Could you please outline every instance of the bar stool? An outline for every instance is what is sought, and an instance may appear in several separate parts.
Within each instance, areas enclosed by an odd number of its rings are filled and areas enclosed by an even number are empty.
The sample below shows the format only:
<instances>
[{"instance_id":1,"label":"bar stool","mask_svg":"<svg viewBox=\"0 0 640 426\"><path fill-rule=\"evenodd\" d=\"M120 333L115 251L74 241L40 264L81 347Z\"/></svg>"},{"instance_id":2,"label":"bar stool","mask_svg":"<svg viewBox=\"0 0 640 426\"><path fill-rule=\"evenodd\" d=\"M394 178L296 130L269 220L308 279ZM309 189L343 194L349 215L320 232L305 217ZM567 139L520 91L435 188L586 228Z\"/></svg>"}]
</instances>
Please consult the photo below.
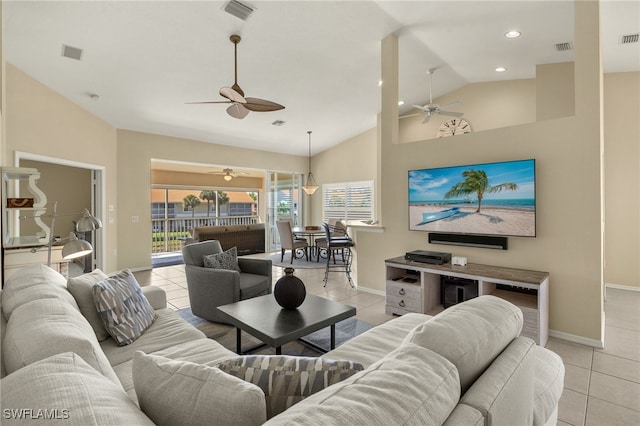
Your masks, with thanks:
<instances>
[{"instance_id":1,"label":"bar stool","mask_svg":"<svg viewBox=\"0 0 640 426\"><path fill-rule=\"evenodd\" d=\"M354 286L351 275L352 257L352 248L356 245L346 232L346 227L340 222L336 223L335 227L332 227L326 222L322 225L325 231L326 243L327 259L323 284L325 288L328 280L329 272L345 272L350 285L353 289ZM341 251L341 262L336 262L336 252ZM339 236L334 232L338 229ZM333 256L333 262L330 260ZM340 232L344 230L344 233Z\"/></svg>"}]
</instances>

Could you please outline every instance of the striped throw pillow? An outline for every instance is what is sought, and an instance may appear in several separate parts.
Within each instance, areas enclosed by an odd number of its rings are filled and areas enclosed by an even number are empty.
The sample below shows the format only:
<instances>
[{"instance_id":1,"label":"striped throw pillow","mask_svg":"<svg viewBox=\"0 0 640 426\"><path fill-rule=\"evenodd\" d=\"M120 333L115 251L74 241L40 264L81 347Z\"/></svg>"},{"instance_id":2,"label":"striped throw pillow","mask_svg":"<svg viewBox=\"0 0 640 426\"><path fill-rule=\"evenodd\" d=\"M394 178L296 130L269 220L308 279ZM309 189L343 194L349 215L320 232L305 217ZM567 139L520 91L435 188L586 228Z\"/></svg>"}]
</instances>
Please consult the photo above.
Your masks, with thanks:
<instances>
[{"instance_id":1,"label":"striped throw pillow","mask_svg":"<svg viewBox=\"0 0 640 426\"><path fill-rule=\"evenodd\" d=\"M271 418L307 397L325 388L341 381L364 369L363 365L357 362L344 360L331 360L319 358L276 355L250 355L233 358L220 363L216 366L223 371L260 387L265 394L267 410L267 418Z\"/></svg>"},{"instance_id":2,"label":"striped throw pillow","mask_svg":"<svg viewBox=\"0 0 640 426\"><path fill-rule=\"evenodd\" d=\"M92 288L94 302L99 315L107 331L120 346L128 345L137 339L151 325L155 318L155 312L142 292L140 286L131 271L127 269L96 283Z\"/></svg>"}]
</instances>

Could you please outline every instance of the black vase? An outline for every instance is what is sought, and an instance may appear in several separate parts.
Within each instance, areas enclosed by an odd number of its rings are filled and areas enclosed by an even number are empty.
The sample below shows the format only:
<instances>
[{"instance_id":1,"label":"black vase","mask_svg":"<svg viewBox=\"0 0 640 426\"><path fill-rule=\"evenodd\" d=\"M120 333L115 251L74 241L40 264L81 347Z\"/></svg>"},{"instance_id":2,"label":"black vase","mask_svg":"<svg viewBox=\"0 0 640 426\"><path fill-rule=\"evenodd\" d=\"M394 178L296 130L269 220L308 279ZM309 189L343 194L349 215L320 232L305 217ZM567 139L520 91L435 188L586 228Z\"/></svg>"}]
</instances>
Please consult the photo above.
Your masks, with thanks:
<instances>
[{"instance_id":1,"label":"black vase","mask_svg":"<svg viewBox=\"0 0 640 426\"><path fill-rule=\"evenodd\" d=\"M278 304L285 309L294 310L302 304L306 296L306 289L303 282L297 277L293 275L294 268L289 267L285 268L285 276L282 277L276 282L274 290L274 296Z\"/></svg>"}]
</instances>

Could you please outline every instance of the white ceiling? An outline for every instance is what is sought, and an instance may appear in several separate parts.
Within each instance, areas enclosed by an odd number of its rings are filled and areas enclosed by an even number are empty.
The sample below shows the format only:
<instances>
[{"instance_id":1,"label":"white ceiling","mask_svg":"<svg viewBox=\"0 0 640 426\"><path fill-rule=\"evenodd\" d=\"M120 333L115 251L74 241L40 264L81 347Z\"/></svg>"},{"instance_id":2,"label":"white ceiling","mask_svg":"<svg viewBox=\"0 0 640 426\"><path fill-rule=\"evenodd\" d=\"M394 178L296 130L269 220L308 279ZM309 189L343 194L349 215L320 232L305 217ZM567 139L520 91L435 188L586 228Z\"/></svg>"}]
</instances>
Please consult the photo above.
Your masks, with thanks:
<instances>
[{"instance_id":1,"label":"white ceiling","mask_svg":"<svg viewBox=\"0 0 640 426\"><path fill-rule=\"evenodd\" d=\"M439 68L433 77L434 98L472 82L533 78L536 64L571 61L574 52L557 52L554 44L573 41L573 2L560 1L246 1L256 9L246 22L226 13L222 1L2 1L3 6L5 56L7 61L115 127L276 152L307 156L308 142L307 130L312 130L312 153L319 152L375 126L380 106L380 41L393 31L399 35L400 75L399 94L408 104L400 112L408 113L412 105L428 102L427 68ZM640 71L640 44L620 45L620 35L640 32L640 1L603 1L601 7L604 72ZM238 48L238 82L248 96L271 100L287 106L281 112L251 113L241 121L226 115L226 105L186 105L190 101L220 100L219 87L233 85L233 44L228 40L231 33L243 36ZM61 56L62 44L84 49L81 62ZM506 39L503 34L515 28L523 33L519 39ZM504 74L493 71L500 64L508 68ZM285 120L285 126L272 126L274 120ZM92 101L89 94L100 94L100 101Z\"/></svg>"}]
</instances>

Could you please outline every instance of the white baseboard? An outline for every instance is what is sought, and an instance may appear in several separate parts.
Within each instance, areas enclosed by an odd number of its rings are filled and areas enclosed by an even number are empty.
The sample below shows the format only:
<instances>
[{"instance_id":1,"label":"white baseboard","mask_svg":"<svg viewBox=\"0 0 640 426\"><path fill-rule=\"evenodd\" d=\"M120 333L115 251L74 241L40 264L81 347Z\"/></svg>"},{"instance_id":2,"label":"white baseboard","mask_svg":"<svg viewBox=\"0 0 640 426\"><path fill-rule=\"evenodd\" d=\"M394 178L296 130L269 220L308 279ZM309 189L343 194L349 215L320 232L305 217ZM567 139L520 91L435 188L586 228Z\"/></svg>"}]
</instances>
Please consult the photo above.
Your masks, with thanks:
<instances>
[{"instance_id":1,"label":"white baseboard","mask_svg":"<svg viewBox=\"0 0 640 426\"><path fill-rule=\"evenodd\" d=\"M584 345L602 349L604 346L604 342L601 340L592 339L550 329L549 332L549 336L568 341Z\"/></svg>"},{"instance_id":2,"label":"white baseboard","mask_svg":"<svg viewBox=\"0 0 640 426\"><path fill-rule=\"evenodd\" d=\"M362 291L363 292L386 297L386 292L381 290L377 290L359 286L357 286L358 291Z\"/></svg>"},{"instance_id":3,"label":"white baseboard","mask_svg":"<svg viewBox=\"0 0 640 426\"><path fill-rule=\"evenodd\" d=\"M630 291L640 292L640 287L624 285L609 283L605 283L605 286L608 288L618 289Z\"/></svg>"}]
</instances>

